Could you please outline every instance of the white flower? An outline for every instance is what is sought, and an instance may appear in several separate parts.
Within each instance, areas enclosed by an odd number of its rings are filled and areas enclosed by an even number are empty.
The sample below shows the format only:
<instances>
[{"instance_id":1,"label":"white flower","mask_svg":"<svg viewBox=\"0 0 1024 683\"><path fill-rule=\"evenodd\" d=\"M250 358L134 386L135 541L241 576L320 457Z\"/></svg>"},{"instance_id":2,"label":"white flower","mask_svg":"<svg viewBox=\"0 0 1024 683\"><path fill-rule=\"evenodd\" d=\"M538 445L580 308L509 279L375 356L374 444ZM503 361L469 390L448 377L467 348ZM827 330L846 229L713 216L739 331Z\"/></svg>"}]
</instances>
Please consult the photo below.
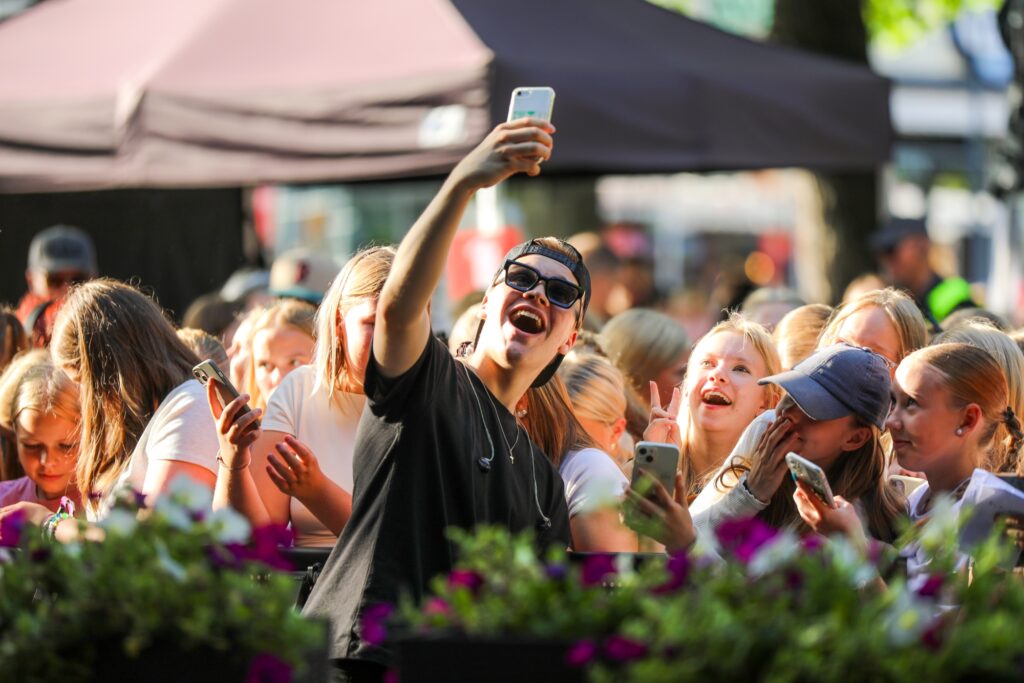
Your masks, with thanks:
<instances>
[{"instance_id":1,"label":"white flower","mask_svg":"<svg viewBox=\"0 0 1024 683\"><path fill-rule=\"evenodd\" d=\"M911 645L918 642L922 634L932 621L934 615L931 607L912 592L903 587L889 610L885 622L885 629L891 643L899 647Z\"/></svg>"},{"instance_id":2,"label":"white flower","mask_svg":"<svg viewBox=\"0 0 1024 683\"><path fill-rule=\"evenodd\" d=\"M169 483L166 494L173 498L191 512L208 513L212 507L213 493L210 488L185 475L178 475Z\"/></svg>"},{"instance_id":3,"label":"white flower","mask_svg":"<svg viewBox=\"0 0 1024 683\"><path fill-rule=\"evenodd\" d=\"M232 508L228 507L214 511L209 519L215 538L222 543L244 543L249 540L251 532L251 526L246 518Z\"/></svg>"},{"instance_id":4,"label":"white flower","mask_svg":"<svg viewBox=\"0 0 1024 683\"><path fill-rule=\"evenodd\" d=\"M189 530L193 524L193 520L188 510L177 502L170 495L161 495L155 502L153 506L154 513L158 514L164 517L170 525L180 530L185 531Z\"/></svg>"},{"instance_id":5,"label":"white flower","mask_svg":"<svg viewBox=\"0 0 1024 683\"><path fill-rule=\"evenodd\" d=\"M750 576L755 577L763 576L787 565L798 555L801 549L800 541L794 532L788 529L781 532L773 539L759 548L747 566L747 570Z\"/></svg>"},{"instance_id":6,"label":"white flower","mask_svg":"<svg viewBox=\"0 0 1024 683\"><path fill-rule=\"evenodd\" d=\"M125 536L129 535L134 531L138 524L136 515L126 510L118 508L114 508L100 521L99 525L109 533L116 535L121 535Z\"/></svg>"},{"instance_id":7,"label":"white flower","mask_svg":"<svg viewBox=\"0 0 1024 683\"><path fill-rule=\"evenodd\" d=\"M877 569L863 557L862 552L843 536L834 536L829 539L826 548L831 558L832 566L846 577L854 587L861 588L877 577Z\"/></svg>"},{"instance_id":8,"label":"white flower","mask_svg":"<svg viewBox=\"0 0 1024 683\"><path fill-rule=\"evenodd\" d=\"M165 545L161 542L157 540L156 547L157 557L161 567L173 578L178 582L182 582L186 577L186 572L185 568L171 557Z\"/></svg>"}]
</instances>

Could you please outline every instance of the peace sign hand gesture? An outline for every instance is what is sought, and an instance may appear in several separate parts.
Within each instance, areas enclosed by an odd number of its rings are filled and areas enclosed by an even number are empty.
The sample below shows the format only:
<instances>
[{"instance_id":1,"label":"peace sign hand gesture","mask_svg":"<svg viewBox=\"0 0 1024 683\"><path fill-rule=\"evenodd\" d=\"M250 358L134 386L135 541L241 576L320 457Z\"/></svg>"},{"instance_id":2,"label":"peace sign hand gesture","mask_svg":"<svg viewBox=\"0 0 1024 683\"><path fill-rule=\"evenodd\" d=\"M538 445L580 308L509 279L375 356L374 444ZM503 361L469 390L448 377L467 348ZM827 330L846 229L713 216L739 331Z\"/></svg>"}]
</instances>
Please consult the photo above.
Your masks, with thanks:
<instances>
[{"instance_id":1,"label":"peace sign hand gesture","mask_svg":"<svg viewBox=\"0 0 1024 683\"><path fill-rule=\"evenodd\" d=\"M665 408L661 407L660 393L656 382L650 381L651 401L651 411L649 424L643 435L643 440L652 442L673 444L682 451L681 435L677 419L681 402L681 392L679 387L674 388L671 400Z\"/></svg>"}]
</instances>

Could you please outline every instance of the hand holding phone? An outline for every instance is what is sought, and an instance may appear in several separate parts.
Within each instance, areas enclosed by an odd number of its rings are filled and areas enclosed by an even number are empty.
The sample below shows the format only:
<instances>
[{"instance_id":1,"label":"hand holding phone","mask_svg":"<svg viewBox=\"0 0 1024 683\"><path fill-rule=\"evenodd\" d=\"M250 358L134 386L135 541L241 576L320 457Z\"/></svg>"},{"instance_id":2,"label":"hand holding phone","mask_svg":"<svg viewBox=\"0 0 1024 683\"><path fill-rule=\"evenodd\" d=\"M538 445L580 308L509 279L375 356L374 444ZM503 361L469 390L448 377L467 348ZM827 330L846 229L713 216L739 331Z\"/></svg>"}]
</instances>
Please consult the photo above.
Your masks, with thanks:
<instances>
[{"instance_id":1,"label":"hand holding phone","mask_svg":"<svg viewBox=\"0 0 1024 683\"><path fill-rule=\"evenodd\" d=\"M837 508L836 503L825 473L819 466L795 453L791 452L785 456L786 463L794 480L804 483L829 508Z\"/></svg>"},{"instance_id":2,"label":"hand holding phone","mask_svg":"<svg viewBox=\"0 0 1024 683\"><path fill-rule=\"evenodd\" d=\"M555 91L549 87L518 87L513 89L507 121L511 121L521 118L537 118L550 122L552 118Z\"/></svg>"},{"instance_id":3,"label":"hand holding phone","mask_svg":"<svg viewBox=\"0 0 1024 683\"><path fill-rule=\"evenodd\" d=\"M222 450L228 446L232 451L247 448L254 441L259 429L259 410L249 417L252 412L246 402L233 407L240 395L230 381L213 360L207 359L193 368L193 374L199 382L208 388L208 395L211 385L216 395L216 399L210 393L211 410L218 425L218 438L222 438ZM219 406L214 405L214 400L219 400ZM235 433L233 437L229 433L233 428ZM238 424L239 430L234 428Z\"/></svg>"}]
</instances>

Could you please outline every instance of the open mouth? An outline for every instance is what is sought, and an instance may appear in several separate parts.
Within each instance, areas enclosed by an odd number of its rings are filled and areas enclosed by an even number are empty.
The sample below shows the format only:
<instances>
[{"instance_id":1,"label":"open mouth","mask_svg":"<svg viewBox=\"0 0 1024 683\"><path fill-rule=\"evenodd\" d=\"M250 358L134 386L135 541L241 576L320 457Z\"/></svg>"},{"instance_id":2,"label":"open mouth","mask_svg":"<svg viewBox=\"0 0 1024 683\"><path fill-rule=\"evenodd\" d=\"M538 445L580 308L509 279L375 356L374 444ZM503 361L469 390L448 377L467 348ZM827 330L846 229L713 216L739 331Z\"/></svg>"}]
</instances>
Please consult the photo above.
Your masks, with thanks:
<instances>
[{"instance_id":1,"label":"open mouth","mask_svg":"<svg viewBox=\"0 0 1024 683\"><path fill-rule=\"evenodd\" d=\"M509 315L509 322L518 329L528 334L537 334L543 332L545 328L545 323L541 316L527 308L515 308Z\"/></svg>"},{"instance_id":2,"label":"open mouth","mask_svg":"<svg viewBox=\"0 0 1024 683\"><path fill-rule=\"evenodd\" d=\"M702 402L708 405L723 406L727 406L732 405L732 401L722 393L716 390L712 390L702 394Z\"/></svg>"}]
</instances>

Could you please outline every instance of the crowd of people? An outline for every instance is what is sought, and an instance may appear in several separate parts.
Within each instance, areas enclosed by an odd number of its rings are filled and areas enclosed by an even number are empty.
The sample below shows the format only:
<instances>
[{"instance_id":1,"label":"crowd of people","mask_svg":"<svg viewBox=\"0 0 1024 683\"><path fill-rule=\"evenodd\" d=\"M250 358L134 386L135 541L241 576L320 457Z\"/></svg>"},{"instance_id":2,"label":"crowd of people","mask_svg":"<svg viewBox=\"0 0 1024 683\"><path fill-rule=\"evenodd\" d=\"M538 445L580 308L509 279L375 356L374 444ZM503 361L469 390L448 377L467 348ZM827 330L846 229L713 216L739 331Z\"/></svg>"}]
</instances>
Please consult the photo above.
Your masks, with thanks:
<instances>
[{"instance_id":1,"label":"crowd of people","mask_svg":"<svg viewBox=\"0 0 1024 683\"><path fill-rule=\"evenodd\" d=\"M523 119L500 125L458 165L399 245L361 249L339 270L309 254L291 254L267 277L247 272L192 308L180 330L148 295L125 283L97 277L95 253L83 232L63 226L38 234L30 252L28 296L17 311L0 312L0 438L0 518L17 512L58 541L70 541L102 519L125 486L152 500L183 474L213 490L213 508L232 507L254 523L291 525L297 546L332 549L303 611L332 623L330 651L340 680L380 680L391 654L361 637L361 615L378 603L426 595L429 580L455 561L445 529L489 524L536 532L539 547L553 543L580 552L686 551L695 545L714 556L714 530L727 521L757 517L774 527L849 537L858 547L893 542L905 521L925 518L938 493L958 498L976 468L1012 473L1021 469L1024 352L1000 318L975 307L968 292L914 265L923 236L916 225L897 224L876 244L892 284L869 278L854 283L841 305L806 304L786 289L758 291L694 342L670 315L640 306L611 314L603 298L604 276L587 268L591 246L551 237L531 239L508 252L489 285L444 340L431 327L431 304L460 220L475 192L519 173L536 176L553 148L556 130L546 121ZM679 454L674 491L635 466L632 452L639 441L672 444ZM784 457L794 451L823 469L836 496L833 507L790 477ZM203 359L214 359L242 394L223 402L215 381L203 388L192 370ZM921 574L929 561L921 548L903 548L909 575ZM658 523L636 532L620 512L623 505ZM652 490L641 496L629 483L644 480ZM594 261L607 271L608 254L599 249Z\"/></svg>"}]
</instances>

